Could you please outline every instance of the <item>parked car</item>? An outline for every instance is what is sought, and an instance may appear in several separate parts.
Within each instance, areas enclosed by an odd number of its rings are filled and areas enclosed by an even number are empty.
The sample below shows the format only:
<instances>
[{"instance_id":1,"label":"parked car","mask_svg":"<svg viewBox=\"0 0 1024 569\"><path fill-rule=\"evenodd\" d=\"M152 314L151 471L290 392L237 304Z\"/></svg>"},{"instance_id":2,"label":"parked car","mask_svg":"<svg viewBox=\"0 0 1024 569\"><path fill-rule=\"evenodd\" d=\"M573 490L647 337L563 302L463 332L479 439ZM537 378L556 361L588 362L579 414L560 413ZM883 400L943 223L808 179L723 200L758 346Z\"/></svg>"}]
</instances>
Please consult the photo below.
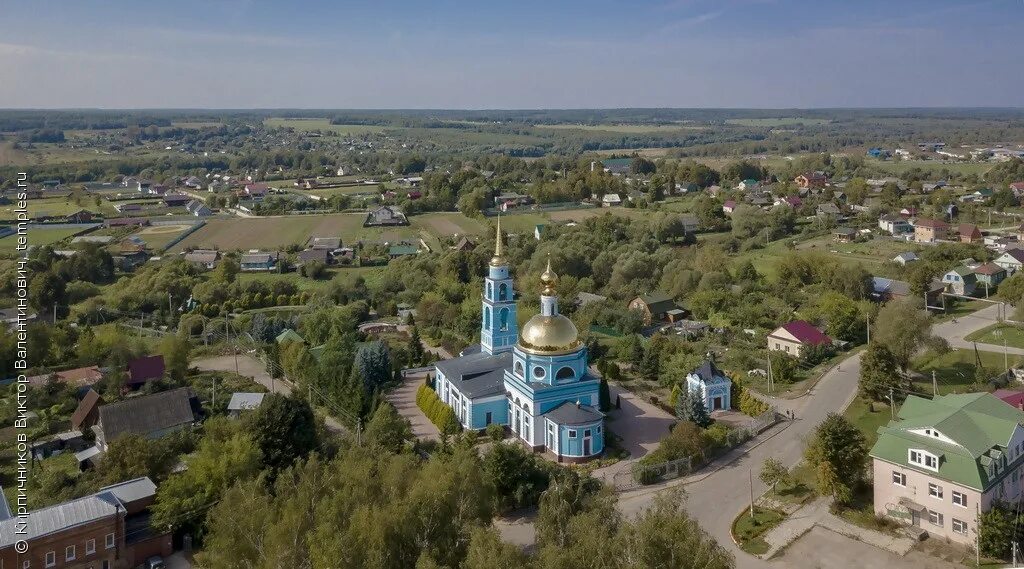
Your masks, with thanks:
<instances>
[{"instance_id":1,"label":"parked car","mask_svg":"<svg viewBox=\"0 0 1024 569\"><path fill-rule=\"evenodd\" d=\"M153 556L148 558L144 566L145 569L164 569L165 565L162 556Z\"/></svg>"}]
</instances>

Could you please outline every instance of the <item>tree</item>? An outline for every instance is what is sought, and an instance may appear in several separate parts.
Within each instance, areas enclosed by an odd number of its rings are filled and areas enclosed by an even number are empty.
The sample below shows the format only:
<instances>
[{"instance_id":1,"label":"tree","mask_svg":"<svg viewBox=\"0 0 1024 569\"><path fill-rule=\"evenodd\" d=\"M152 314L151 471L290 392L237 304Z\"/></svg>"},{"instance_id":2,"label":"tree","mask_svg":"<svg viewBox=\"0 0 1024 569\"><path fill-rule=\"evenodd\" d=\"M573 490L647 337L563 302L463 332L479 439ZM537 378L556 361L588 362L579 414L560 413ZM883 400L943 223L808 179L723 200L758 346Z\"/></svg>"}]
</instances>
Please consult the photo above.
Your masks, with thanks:
<instances>
[{"instance_id":1,"label":"tree","mask_svg":"<svg viewBox=\"0 0 1024 569\"><path fill-rule=\"evenodd\" d=\"M779 460L773 457L768 457L763 462L759 478L765 485L772 487L773 493L777 493L777 486L781 483L787 483L789 479L789 472Z\"/></svg>"},{"instance_id":2,"label":"tree","mask_svg":"<svg viewBox=\"0 0 1024 569\"><path fill-rule=\"evenodd\" d=\"M217 265L212 274L212 280L225 284L229 284L234 282L238 273L240 272L240 265L238 261L231 257L224 257Z\"/></svg>"},{"instance_id":3,"label":"tree","mask_svg":"<svg viewBox=\"0 0 1024 569\"><path fill-rule=\"evenodd\" d=\"M528 556L516 545L504 542L498 532L492 527L485 528L474 528L470 536L470 540L465 561L461 568L466 569L528 569L532 564Z\"/></svg>"},{"instance_id":4,"label":"tree","mask_svg":"<svg viewBox=\"0 0 1024 569\"><path fill-rule=\"evenodd\" d=\"M404 447L406 442L413 439L411 427L408 420L401 416L390 403L384 402L379 405L367 424L365 433L366 439L370 444L376 445L392 453L399 453Z\"/></svg>"},{"instance_id":5,"label":"tree","mask_svg":"<svg viewBox=\"0 0 1024 569\"><path fill-rule=\"evenodd\" d=\"M875 320L873 330L873 341L886 346L895 358L900 368L906 370L912 357L931 334L931 316L910 299L902 299L888 302L880 310Z\"/></svg>"},{"instance_id":6,"label":"tree","mask_svg":"<svg viewBox=\"0 0 1024 569\"><path fill-rule=\"evenodd\" d=\"M602 375L599 386L599 410L602 412L608 412L611 408L610 391L607 378Z\"/></svg>"},{"instance_id":7,"label":"tree","mask_svg":"<svg viewBox=\"0 0 1024 569\"><path fill-rule=\"evenodd\" d=\"M483 458L484 479L494 488L497 510L503 511L535 505L539 499L542 492L548 488L549 476L545 467L538 456L528 451L518 444L495 443Z\"/></svg>"},{"instance_id":8,"label":"tree","mask_svg":"<svg viewBox=\"0 0 1024 569\"><path fill-rule=\"evenodd\" d=\"M707 428L712 422L704 403L699 392L695 390L691 391L683 385L676 404L676 412L677 418L683 421L691 422L702 428Z\"/></svg>"},{"instance_id":9,"label":"tree","mask_svg":"<svg viewBox=\"0 0 1024 569\"><path fill-rule=\"evenodd\" d=\"M246 426L261 454L263 464L274 472L290 466L297 459L306 457L318 444L317 426L313 411L308 402L293 396L286 396L278 394L268 394L264 398L260 406L247 416Z\"/></svg>"},{"instance_id":10,"label":"tree","mask_svg":"<svg viewBox=\"0 0 1024 569\"><path fill-rule=\"evenodd\" d=\"M188 372L189 357L191 345L188 339L177 335L169 335L162 340L160 346L160 353L164 356L166 375L177 384L183 382Z\"/></svg>"},{"instance_id":11,"label":"tree","mask_svg":"<svg viewBox=\"0 0 1024 569\"><path fill-rule=\"evenodd\" d=\"M1019 544L1024 538L1024 527L1017 523L1017 514L1014 508L1006 504L995 502L988 511L981 514L980 519L979 538L980 551L982 555L997 559L1010 559L1012 552L1011 543L1015 541Z\"/></svg>"},{"instance_id":12,"label":"tree","mask_svg":"<svg viewBox=\"0 0 1024 569\"><path fill-rule=\"evenodd\" d=\"M818 493L830 495L839 505L847 505L852 498L853 494L864 479L868 453L865 436L842 415L831 412L815 430L805 450L805 459L816 473Z\"/></svg>"},{"instance_id":13,"label":"tree","mask_svg":"<svg viewBox=\"0 0 1024 569\"><path fill-rule=\"evenodd\" d=\"M64 303L66 282L53 271L47 271L34 275L29 284L29 296L31 300L31 304L38 310L51 310L54 306L58 306Z\"/></svg>"},{"instance_id":14,"label":"tree","mask_svg":"<svg viewBox=\"0 0 1024 569\"><path fill-rule=\"evenodd\" d=\"M635 519L620 526L619 538L608 545L615 551L621 569L644 569L658 567L678 569L730 569L735 565L732 556L723 548L690 516L685 507L685 492L677 487L656 497L651 507L645 509ZM580 567L599 567L598 563L577 566Z\"/></svg>"},{"instance_id":15,"label":"tree","mask_svg":"<svg viewBox=\"0 0 1024 569\"><path fill-rule=\"evenodd\" d=\"M816 309L820 316L824 320L827 333L834 338L849 341L856 341L862 337L864 330L864 323L856 303L847 296L836 292L829 291L822 295L816 303Z\"/></svg>"},{"instance_id":16,"label":"tree","mask_svg":"<svg viewBox=\"0 0 1024 569\"><path fill-rule=\"evenodd\" d=\"M897 401L903 399L909 386L898 368L898 364L895 357L884 345L873 341L865 351L861 358L860 380L859 389L861 397L874 401L883 401L888 402L891 393Z\"/></svg>"},{"instance_id":17,"label":"tree","mask_svg":"<svg viewBox=\"0 0 1024 569\"><path fill-rule=\"evenodd\" d=\"M408 346L408 350L410 357L410 365L420 365L425 363L425 352L417 326L414 325L410 327Z\"/></svg>"},{"instance_id":18,"label":"tree","mask_svg":"<svg viewBox=\"0 0 1024 569\"><path fill-rule=\"evenodd\" d=\"M144 476L147 476L156 481L162 480L172 469L177 459L167 440L152 441L141 435L130 434L119 437L110 443L97 469L97 474L102 485L107 485Z\"/></svg>"},{"instance_id":19,"label":"tree","mask_svg":"<svg viewBox=\"0 0 1024 569\"><path fill-rule=\"evenodd\" d=\"M255 477L260 470L260 452L257 446L247 434L225 430L226 438L209 436L203 440L196 454L188 460L188 470L169 479L159 486L156 503L152 508L154 526L175 531L186 529L192 533L201 535L207 508L217 502L223 492L234 483Z\"/></svg>"},{"instance_id":20,"label":"tree","mask_svg":"<svg viewBox=\"0 0 1024 569\"><path fill-rule=\"evenodd\" d=\"M383 387L391 378L391 360L390 353L385 343L381 341L374 341L360 347L356 354L355 362L356 368L367 392Z\"/></svg>"}]
</instances>

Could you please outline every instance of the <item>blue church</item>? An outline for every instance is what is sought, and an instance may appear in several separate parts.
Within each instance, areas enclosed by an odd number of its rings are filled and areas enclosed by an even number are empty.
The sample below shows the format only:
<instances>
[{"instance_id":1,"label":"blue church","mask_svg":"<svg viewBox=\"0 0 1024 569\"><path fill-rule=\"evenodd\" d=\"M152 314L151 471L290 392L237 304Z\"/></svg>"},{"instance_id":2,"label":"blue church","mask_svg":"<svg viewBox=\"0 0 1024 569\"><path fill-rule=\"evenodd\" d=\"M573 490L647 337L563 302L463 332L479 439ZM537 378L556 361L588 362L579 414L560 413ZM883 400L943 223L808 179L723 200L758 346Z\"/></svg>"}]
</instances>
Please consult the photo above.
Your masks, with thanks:
<instances>
[{"instance_id":1,"label":"blue church","mask_svg":"<svg viewBox=\"0 0 1024 569\"><path fill-rule=\"evenodd\" d=\"M503 255L503 244L499 218L495 253L489 264L482 302L481 342L478 350L438 363L435 389L442 400L453 408L462 426L467 429L481 430L492 423L505 426L530 449L549 453L560 462L582 462L601 455L604 448L604 414L597 409L599 380L589 374L587 349L570 319L559 313L556 289L558 279L549 262L541 278L540 311L518 331L516 306L509 266Z\"/></svg>"}]
</instances>

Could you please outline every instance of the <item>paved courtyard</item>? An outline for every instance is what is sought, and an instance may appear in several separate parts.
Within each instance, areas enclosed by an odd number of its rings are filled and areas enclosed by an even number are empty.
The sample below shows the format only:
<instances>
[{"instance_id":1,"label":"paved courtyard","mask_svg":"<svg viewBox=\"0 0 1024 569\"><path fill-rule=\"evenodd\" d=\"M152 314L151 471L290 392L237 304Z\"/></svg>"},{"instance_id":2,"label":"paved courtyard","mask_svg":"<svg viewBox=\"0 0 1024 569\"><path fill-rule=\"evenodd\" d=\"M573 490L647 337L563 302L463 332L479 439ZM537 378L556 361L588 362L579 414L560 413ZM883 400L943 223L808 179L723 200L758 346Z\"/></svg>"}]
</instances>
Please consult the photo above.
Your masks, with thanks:
<instances>
[{"instance_id":1,"label":"paved courtyard","mask_svg":"<svg viewBox=\"0 0 1024 569\"><path fill-rule=\"evenodd\" d=\"M851 569L874 568L899 569L947 569L960 568L964 566L931 556L915 549L902 557L819 526L815 526L789 546L783 555L769 562L769 566L788 569Z\"/></svg>"}]
</instances>

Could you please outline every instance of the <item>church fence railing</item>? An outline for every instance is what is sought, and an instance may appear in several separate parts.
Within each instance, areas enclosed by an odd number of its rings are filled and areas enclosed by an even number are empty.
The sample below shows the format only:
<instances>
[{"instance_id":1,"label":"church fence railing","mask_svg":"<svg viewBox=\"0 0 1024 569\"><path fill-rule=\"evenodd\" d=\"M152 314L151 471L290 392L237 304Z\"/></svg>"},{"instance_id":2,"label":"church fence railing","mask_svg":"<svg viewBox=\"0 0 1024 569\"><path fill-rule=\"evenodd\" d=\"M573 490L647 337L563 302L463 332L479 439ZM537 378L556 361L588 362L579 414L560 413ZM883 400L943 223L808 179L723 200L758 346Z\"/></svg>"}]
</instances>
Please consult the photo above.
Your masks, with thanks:
<instances>
[{"instance_id":1,"label":"church fence railing","mask_svg":"<svg viewBox=\"0 0 1024 569\"><path fill-rule=\"evenodd\" d=\"M730 430L725 439L725 444L714 450L699 456L689 456L674 460L655 464L646 464L639 461L634 463L630 469L618 472L612 476L612 483L616 491L628 491L644 486L688 476L711 462L743 444L777 423L781 417L775 409L771 407L768 411L754 418L742 427Z\"/></svg>"}]
</instances>

